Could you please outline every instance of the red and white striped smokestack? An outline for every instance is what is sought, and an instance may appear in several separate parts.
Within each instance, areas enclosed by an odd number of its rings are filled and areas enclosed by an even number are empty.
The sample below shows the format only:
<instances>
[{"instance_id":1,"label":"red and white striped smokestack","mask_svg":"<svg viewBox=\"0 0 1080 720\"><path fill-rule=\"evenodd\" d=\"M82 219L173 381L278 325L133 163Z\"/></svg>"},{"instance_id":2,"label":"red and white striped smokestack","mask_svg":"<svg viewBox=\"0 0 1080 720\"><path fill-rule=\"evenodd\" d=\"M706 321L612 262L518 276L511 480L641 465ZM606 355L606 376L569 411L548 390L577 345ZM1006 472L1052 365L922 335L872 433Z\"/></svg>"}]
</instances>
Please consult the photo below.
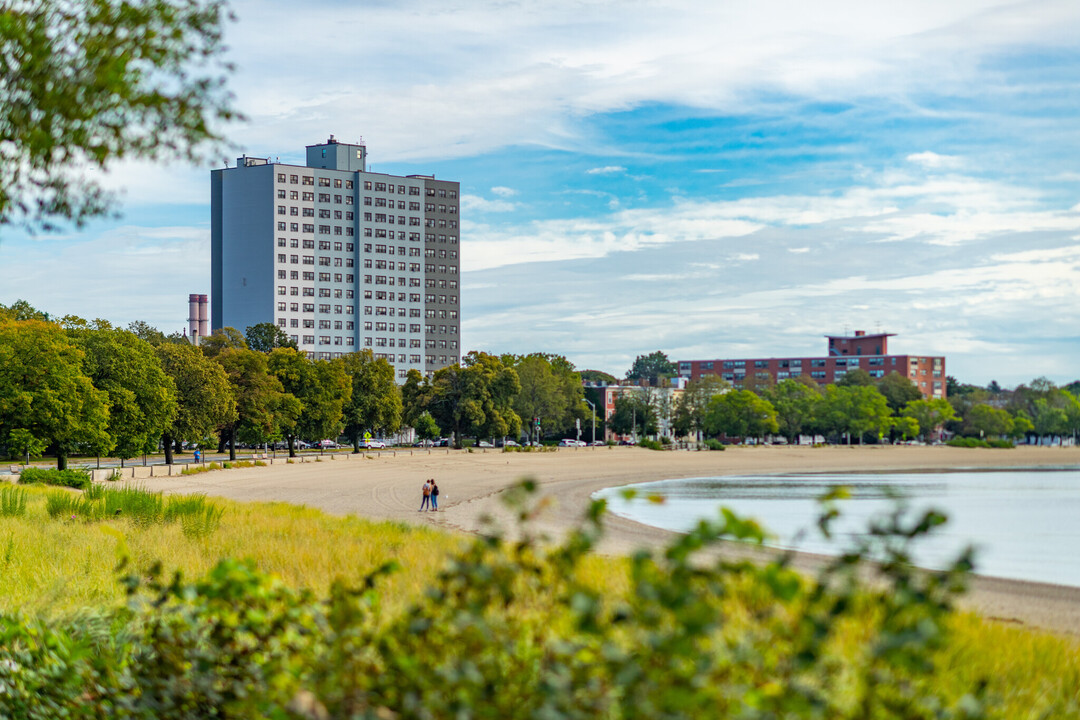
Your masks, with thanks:
<instances>
[{"instance_id":1,"label":"red and white striped smokestack","mask_svg":"<svg viewBox=\"0 0 1080 720\"><path fill-rule=\"evenodd\" d=\"M199 319L198 327L200 337L205 337L209 335L208 304L208 295L202 294L198 296L199 302L198 321Z\"/></svg>"},{"instance_id":2,"label":"red and white striped smokestack","mask_svg":"<svg viewBox=\"0 0 1080 720\"><path fill-rule=\"evenodd\" d=\"M199 331L199 308L200 296L197 294L189 294L189 314L188 318L189 328L189 334L193 341L196 336L201 334Z\"/></svg>"}]
</instances>

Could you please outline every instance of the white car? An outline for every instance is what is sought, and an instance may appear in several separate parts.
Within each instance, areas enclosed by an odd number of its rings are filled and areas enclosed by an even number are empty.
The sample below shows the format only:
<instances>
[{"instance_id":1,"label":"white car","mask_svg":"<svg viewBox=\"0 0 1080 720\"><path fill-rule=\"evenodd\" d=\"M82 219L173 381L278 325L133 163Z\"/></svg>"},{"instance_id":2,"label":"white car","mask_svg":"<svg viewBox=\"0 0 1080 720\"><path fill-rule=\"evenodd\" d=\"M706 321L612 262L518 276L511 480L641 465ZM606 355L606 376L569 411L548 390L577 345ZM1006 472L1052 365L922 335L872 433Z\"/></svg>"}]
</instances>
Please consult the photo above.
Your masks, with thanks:
<instances>
[{"instance_id":1,"label":"white car","mask_svg":"<svg viewBox=\"0 0 1080 720\"><path fill-rule=\"evenodd\" d=\"M366 440L362 440L359 444L360 448L365 449L385 449L386 445L383 441L375 439L368 439Z\"/></svg>"},{"instance_id":2,"label":"white car","mask_svg":"<svg viewBox=\"0 0 1080 720\"><path fill-rule=\"evenodd\" d=\"M587 444L583 441L572 439L562 439L559 443L559 447L585 447Z\"/></svg>"}]
</instances>

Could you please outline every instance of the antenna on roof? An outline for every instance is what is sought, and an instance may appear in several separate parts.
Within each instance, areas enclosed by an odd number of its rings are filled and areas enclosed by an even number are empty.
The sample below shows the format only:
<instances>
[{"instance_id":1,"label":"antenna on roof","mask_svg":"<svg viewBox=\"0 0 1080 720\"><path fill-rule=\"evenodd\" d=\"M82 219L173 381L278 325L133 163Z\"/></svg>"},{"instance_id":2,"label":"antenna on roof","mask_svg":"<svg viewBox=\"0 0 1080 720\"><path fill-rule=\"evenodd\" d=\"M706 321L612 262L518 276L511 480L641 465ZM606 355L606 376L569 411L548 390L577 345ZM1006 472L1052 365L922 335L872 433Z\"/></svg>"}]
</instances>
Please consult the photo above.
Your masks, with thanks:
<instances>
[{"instance_id":1,"label":"antenna on roof","mask_svg":"<svg viewBox=\"0 0 1080 720\"><path fill-rule=\"evenodd\" d=\"M843 327L843 334L846 336L850 334L850 327L846 322Z\"/></svg>"}]
</instances>

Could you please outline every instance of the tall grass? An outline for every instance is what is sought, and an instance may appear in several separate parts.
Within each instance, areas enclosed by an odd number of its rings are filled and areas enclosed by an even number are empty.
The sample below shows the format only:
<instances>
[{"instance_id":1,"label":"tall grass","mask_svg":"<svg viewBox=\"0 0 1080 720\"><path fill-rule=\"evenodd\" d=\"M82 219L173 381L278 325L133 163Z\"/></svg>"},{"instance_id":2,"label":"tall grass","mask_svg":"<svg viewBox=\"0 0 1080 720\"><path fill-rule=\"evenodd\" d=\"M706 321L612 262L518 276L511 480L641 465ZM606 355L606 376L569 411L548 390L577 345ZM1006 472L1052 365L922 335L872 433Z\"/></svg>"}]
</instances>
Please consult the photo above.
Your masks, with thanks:
<instances>
[{"instance_id":1,"label":"tall grass","mask_svg":"<svg viewBox=\"0 0 1080 720\"><path fill-rule=\"evenodd\" d=\"M27 493L25 489L13 487L0 488L0 517L19 517L25 515L26 511L27 497Z\"/></svg>"}]
</instances>

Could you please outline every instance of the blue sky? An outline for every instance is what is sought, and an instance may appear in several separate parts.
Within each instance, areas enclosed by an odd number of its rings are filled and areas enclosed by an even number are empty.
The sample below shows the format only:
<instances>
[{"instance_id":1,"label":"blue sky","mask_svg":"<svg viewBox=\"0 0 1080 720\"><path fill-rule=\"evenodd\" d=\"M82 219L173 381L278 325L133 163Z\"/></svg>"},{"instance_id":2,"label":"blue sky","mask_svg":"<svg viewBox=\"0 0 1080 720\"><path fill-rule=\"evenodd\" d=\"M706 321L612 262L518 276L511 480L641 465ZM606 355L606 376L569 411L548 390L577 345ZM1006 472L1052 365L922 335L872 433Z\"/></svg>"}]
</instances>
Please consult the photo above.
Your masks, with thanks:
<instances>
[{"instance_id":1,"label":"blue sky","mask_svg":"<svg viewBox=\"0 0 1080 720\"><path fill-rule=\"evenodd\" d=\"M305 4L239 1L227 38L238 69L230 84L247 119L227 129L230 151L299 162L306 143L364 138L375 171L434 174L463 183L463 347L498 352L552 351L565 354L579 366L624 373L636 355L662 349L675 360L819 353L825 334L857 329L894 331L893 352L946 355L948 372L964 381L1012 385L1042 374L1064 383L1080 374L1080 7L1074 2L651 2L595 0L535 3L318 2ZM86 230L31 238L7 228L0 239L0 303L23 298L53 313L103 317L121 324L140 318L171 332L184 326L187 293L209 291L209 170L221 161L198 167L117 165L105 181L122 193L121 218L92 223Z\"/></svg>"}]
</instances>

